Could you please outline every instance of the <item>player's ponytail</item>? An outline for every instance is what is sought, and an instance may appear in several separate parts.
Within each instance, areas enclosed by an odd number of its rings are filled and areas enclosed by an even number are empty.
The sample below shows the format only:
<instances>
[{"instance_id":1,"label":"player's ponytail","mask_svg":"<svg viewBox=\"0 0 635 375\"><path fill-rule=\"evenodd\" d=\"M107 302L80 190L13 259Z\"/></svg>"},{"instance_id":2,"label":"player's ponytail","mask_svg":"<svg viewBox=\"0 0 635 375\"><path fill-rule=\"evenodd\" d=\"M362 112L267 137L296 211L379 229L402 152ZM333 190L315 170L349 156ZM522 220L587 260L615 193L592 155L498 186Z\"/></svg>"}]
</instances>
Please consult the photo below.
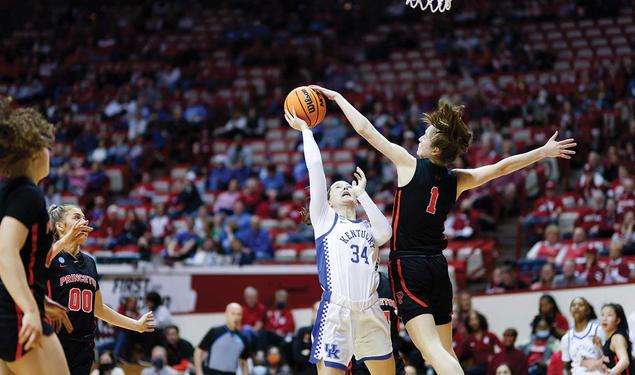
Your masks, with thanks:
<instances>
[{"instance_id":1,"label":"player's ponytail","mask_svg":"<svg viewBox=\"0 0 635 375\"><path fill-rule=\"evenodd\" d=\"M71 204L67 204L57 205L54 204L49 207L48 212L54 231L54 241L58 241L61 237L59 232L57 228L57 224L63 221L68 211L72 208L76 208L77 206Z\"/></svg>"},{"instance_id":2,"label":"player's ponytail","mask_svg":"<svg viewBox=\"0 0 635 375\"><path fill-rule=\"evenodd\" d=\"M437 109L430 114L424 113L423 121L427 124L435 127L436 131L433 135L431 141L431 147L440 149L439 161L445 165L450 165L461 155L466 152L472 139L472 133L468 126L461 117L465 106L455 106L444 100L439 100Z\"/></svg>"}]
</instances>

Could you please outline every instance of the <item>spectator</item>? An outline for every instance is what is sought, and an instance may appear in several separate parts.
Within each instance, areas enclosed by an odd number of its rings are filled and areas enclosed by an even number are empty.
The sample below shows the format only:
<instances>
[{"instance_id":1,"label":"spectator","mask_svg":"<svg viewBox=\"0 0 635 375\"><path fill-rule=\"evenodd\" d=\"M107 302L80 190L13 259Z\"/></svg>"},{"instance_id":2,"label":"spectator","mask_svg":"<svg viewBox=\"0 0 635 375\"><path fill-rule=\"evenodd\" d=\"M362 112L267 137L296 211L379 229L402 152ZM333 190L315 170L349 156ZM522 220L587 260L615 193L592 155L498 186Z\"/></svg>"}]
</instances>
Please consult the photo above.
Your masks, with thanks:
<instances>
[{"instance_id":1,"label":"spectator","mask_svg":"<svg viewBox=\"0 0 635 375\"><path fill-rule=\"evenodd\" d=\"M562 247L562 245L559 241L559 230L558 226L553 224L546 227L544 232L545 238L543 241L536 242L528 252L526 258L529 259L544 259L550 262L554 262Z\"/></svg>"},{"instance_id":2,"label":"spectator","mask_svg":"<svg viewBox=\"0 0 635 375\"><path fill-rule=\"evenodd\" d=\"M583 228L579 227L575 227L573 234L572 243L565 245L560 251L556 259L556 265L562 265L566 259L571 259L576 260L580 258L583 258L586 251L589 246L588 242L586 241L587 235Z\"/></svg>"},{"instance_id":3,"label":"spectator","mask_svg":"<svg viewBox=\"0 0 635 375\"><path fill-rule=\"evenodd\" d=\"M248 374L246 358L249 358L249 348L247 338L242 335L239 330L242 322L242 307L236 303L231 303L227 305L225 312L225 325L210 329L195 350L194 355L194 364L197 375L211 375L228 373L235 374L240 367L242 374Z\"/></svg>"},{"instance_id":4,"label":"spectator","mask_svg":"<svg viewBox=\"0 0 635 375\"><path fill-rule=\"evenodd\" d=\"M627 282L630 277L630 270L622 255L622 250L623 244L619 241L611 241L609 248L609 261L607 265L605 283L620 283Z\"/></svg>"},{"instance_id":5,"label":"spectator","mask_svg":"<svg viewBox=\"0 0 635 375\"><path fill-rule=\"evenodd\" d=\"M576 264L573 259L565 260L562 270L562 274L555 276L553 284L553 288L560 288L569 287L582 286L586 285L586 280L578 275L576 269Z\"/></svg>"},{"instance_id":6,"label":"spectator","mask_svg":"<svg viewBox=\"0 0 635 375\"><path fill-rule=\"evenodd\" d=\"M512 372L510 367L508 364L502 363L504 364L499 365L496 369L495 375L508 375L517 374L514 372Z\"/></svg>"},{"instance_id":7,"label":"spectator","mask_svg":"<svg viewBox=\"0 0 635 375\"><path fill-rule=\"evenodd\" d=\"M598 285L603 284L606 274L606 270L599 266L597 261L598 251L595 247L588 247L585 253L585 262L580 271L581 273L581 277L585 279L588 285Z\"/></svg>"},{"instance_id":8,"label":"spectator","mask_svg":"<svg viewBox=\"0 0 635 375\"><path fill-rule=\"evenodd\" d=\"M540 273L539 280L535 282L535 283L531 285L531 290L535 290L548 289L552 288L553 283L555 275L555 270L553 264L549 263L545 263L542 267Z\"/></svg>"},{"instance_id":9,"label":"spectator","mask_svg":"<svg viewBox=\"0 0 635 375\"><path fill-rule=\"evenodd\" d=\"M215 156L212 160L212 166L208 174L207 187L213 192L222 191L227 188L232 177L232 172L228 165L228 159L226 155L220 154Z\"/></svg>"},{"instance_id":10,"label":"spectator","mask_svg":"<svg viewBox=\"0 0 635 375\"><path fill-rule=\"evenodd\" d=\"M243 334L249 338L252 343L255 338L255 336L263 330L266 311L266 306L258 301L258 290L251 286L247 286L244 291L244 299L245 303L242 305L243 311Z\"/></svg>"},{"instance_id":11,"label":"spectator","mask_svg":"<svg viewBox=\"0 0 635 375\"><path fill-rule=\"evenodd\" d=\"M488 364L493 358L496 346L502 349L502 345L499 339L492 333L488 331L488 324L486 318L480 313L473 311L468 318L467 325L468 335L467 339L464 343L462 352L463 356L462 360L465 364L466 371L466 375L483 375L487 374Z\"/></svg>"},{"instance_id":12,"label":"spectator","mask_svg":"<svg viewBox=\"0 0 635 375\"><path fill-rule=\"evenodd\" d=\"M228 190L221 192L218 196L214 204L214 212L216 213L221 212L225 214L231 215L236 202L240 199L240 194L238 182L236 179L231 179L228 186Z\"/></svg>"},{"instance_id":13,"label":"spectator","mask_svg":"<svg viewBox=\"0 0 635 375\"><path fill-rule=\"evenodd\" d=\"M317 370L315 366L309 362L312 343L311 335L319 307L319 301L313 304L313 311L311 325L299 328L293 341L292 355L295 368L295 374L300 375L317 375Z\"/></svg>"},{"instance_id":14,"label":"spectator","mask_svg":"<svg viewBox=\"0 0 635 375\"><path fill-rule=\"evenodd\" d=\"M623 215L627 212L635 210L635 180L632 178L628 178L623 180L623 193L617 197L617 212L619 215Z\"/></svg>"},{"instance_id":15,"label":"spectator","mask_svg":"<svg viewBox=\"0 0 635 375\"><path fill-rule=\"evenodd\" d=\"M186 228L182 230L167 240L166 249L166 255L172 260L184 260L194 255L199 241L199 238L194 230L194 226L195 222L193 218L189 217L186 220Z\"/></svg>"},{"instance_id":16,"label":"spectator","mask_svg":"<svg viewBox=\"0 0 635 375\"><path fill-rule=\"evenodd\" d=\"M491 284L487 289L487 293L499 293L505 291L523 290L529 287L523 280L518 278L515 270L510 264L495 268L495 269L492 275L492 279Z\"/></svg>"},{"instance_id":17,"label":"spectator","mask_svg":"<svg viewBox=\"0 0 635 375\"><path fill-rule=\"evenodd\" d=\"M545 196L536 200L534 203L533 210L526 218L523 223L523 226L526 230L535 225L540 225L554 222L562 210L562 204L556 194L556 184L552 181L548 181L545 186Z\"/></svg>"},{"instance_id":18,"label":"spectator","mask_svg":"<svg viewBox=\"0 0 635 375\"><path fill-rule=\"evenodd\" d=\"M555 347L557 347L557 340L552 334L552 329L548 321L543 316L536 321L536 319L532 325L532 334L529 343L523 347L523 352L527 355L530 375L545 375L547 372L547 368L551 357L555 351Z\"/></svg>"},{"instance_id":19,"label":"spectator","mask_svg":"<svg viewBox=\"0 0 635 375\"><path fill-rule=\"evenodd\" d=\"M146 310L153 312L156 324L157 329L164 329L173 324L172 321L172 316L167 307L163 304L163 300L159 294L156 291L152 291L146 294L145 300ZM143 311L144 314L147 311Z\"/></svg>"},{"instance_id":20,"label":"spectator","mask_svg":"<svg viewBox=\"0 0 635 375\"><path fill-rule=\"evenodd\" d=\"M134 343L141 342L141 333L120 329L122 330L117 329L114 352L116 358L127 361L127 362L131 360L131 354ZM123 303L118 307L117 312L130 318L135 320L141 317L137 304L138 304L137 298L133 296L124 297Z\"/></svg>"},{"instance_id":21,"label":"spectator","mask_svg":"<svg viewBox=\"0 0 635 375\"><path fill-rule=\"evenodd\" d=\"M233 208L233 214L227 217L227 220L231 221L237 224L238 230L242 230L248 228L251 222L252 215L251 215L245 211L245 206L243 202L239 200L235 204Z\"/></svg>"},{"instance_id":22,"label":"spectator","mask_svg":"<svg viewBox=\"0 0 635 375\"><path fill-rule=\"evenodd\" d=\"M166 236L169 232L171 227L170 223L170 219L166 213L165 206L161 204L157 204L154 209L154 212L151 216L150 220L151 238L152 243L157 244L162 244Z\"/></svg>"},{"instance_id":23,"label":"spectator","mask_svg":"<svg viewBox=\"0 0 635 375\"><path fill-rule=\"evenodd\" d=\"M596 172L592 166L588 163L584 165L583 172L580 176L576 187L578 195L582 196L585 200L591 198L594 191L602 191L604 188L606 183L604 179L600 173Z\"/></svg>"},{"instance_id":24,"label":"spectator","mask_svg":"<svg viewBox=\"0 0 635 375\"><path fill-rule=\"evenodd\" d=\"M275 292L274 303L274 307L269 309L267 312L265 322L265 328L273 337L273 343L277 344L284 339L293 335L295 331L295 324L293 316L287 304L288 298L287 290L281 289Z\"/></svg>"},{"instance_id":25,"label":"spectator","mask_svg":"<svg viewBox=\"0 0 635 375\"><path fill-rule=\"evenodd\" d=\"M537 325L540 319L545 319L551 327L551 331L554 337L558 339L565 334L569 327L567 319L562 315L554 298L548 294L544 294L539 301L539 310L538 315L535 316L531 324L533 328Z\"/></svg>"},{"instance_id":26,"label":"spectator","mask_svg":"<svg viewBox=\"0 0 635 375\"><path fill-rule=\"evenodd\" d=\"M445 222L445 229L444 233L448 239L466 240L471 238L474 234L474 230L471 225L470 220L467 214L463 212L459 211L451 212Z\"/></svg>"},{"instance_id":27,"label":"spectator","mask_svg":"<svg viewBox=\"0 0 635 375\"><path fill-rule=\"evenodd\" d=\"M166 364L167 360L167 353L165 348L161 346L155 346L152 350L151 360L152 366L151 368L147 368L142 371L140 375L175 375L178 373Z\"/></svg>"},{"instance_id":28,"label":"spectator","mask_svg":"<svg viewBox=\"0 0 635 375\"><path fill-rule=\"evenodd\" d=\"M257 259L270 259L273 257L272 240L267 230L261 227L261 222L259 216L252 216L250 226L251 227L238 231L235 236L240 240L243 245L252 251Z\"/></svg>"},{"instance_id":29,"label":"spectator","mask_svg":"<svg viewBox=\"0 0 635 375\"><path fill-rule=\"evenodd\" d=\"M282 362L282 357L280 352L280 348L276 346L271 346L267 352L267 358L268 370L267 375L291 375L289 366Z\"/></svg>"},{"instance_id":30,"label":"spectator","mask_svg":"<svg viewBox=\"0 0 635 375\"><path fill-rule=\"evenodd\" d=\"M99 356L98 363L98 368L92 371L89 375L125 375L125 372L120 368L116 366L116 363L111 352L105 351Z\"/></svg>"},{"instance_id":31,"label":"spectator","mask_svg":"<svg viewBox=\"0 0 635 375\"><path fill-rule=\"evenodd\" d=\"M169 325L164 329L165 339L164 345L167 355L167 365L168 365L177 371L184 372L188 370L193 362L193 357L194 349L191 343L183 339L179 335L179 328L175 325Z\"/></svg>"},{"instance_id":32,"label":"spectator","mask_svg":"<svg viewBox=\"0 0 635 375\"><path fill-rule=\"evenodd\" d=\"M282 172L278 171L276 165L273 163L269 163L260 173L260 179L262 184L265 191L271 189L276 190L277 193L281 193L285 185L285 181Z\"/></svg>"},{"instance_id":33,"label":"spectator","mask_svg":"<svg viewBox=\"0 0 635 375\"><path fill-rule=\"evenodd\" d=\"M182 208L182 213L190 215L195 213L198 209L203 203L199 192L197 187L195 183L196 178L196 174L192 171L188 171L186 175L186 180L182 189L179 193L177 198L177 202Z\"/></svg>"},{"instance_id":34,"label":"spectator","mask_svg":"<svg viewBox=\"0 0 635 375\"><path fill-rule=\"evenodd\" d=\"M459 321L461 321L462 326L466 328L465 324L464 324L467 320L468 316L473 312L472 301L472 297L469 291L463 290L458 293L456 302L458 306L458 310L457 312Z\"/></svg>"},{"instance_id":35,"label":"spectator","mask_svg":"<svg viewBox=\"0 0 635 375\"><path fill-rule=\"evenodd\" d=\"M507 364L510 368L512 374L524 375L528 375L528 360L525 354L521 350L516 349L515 344L518 334L516 330L512 328L507 328L503 334L503 347L501 351L493 356L488 368L488 375L496 375L496 371L500 365Z\"/></svg>"},{"instance_id":36,"label":"spectator","mask_svg":"<svg viewBox=\"0 0 635 375\"><path fill-rule=\"evenodd\" d=\"M623 248L622 250L625 255L635 255L635 211L628 211L624 216L622 224L617 232L612 237L613 241L623 241Z\"/></svg>"},{"instance_id":37,"label":"spectator","mask_svg":"<svg viewBox=\"0 0 635 375\"><path fill-rule=\"evenodd\" d=\"M242 191L241 196L240 202L242 202L245 207L246 211L250 213L254 213L258 205L262 199L262 194L258 184L258 180L251 178L246 181Z\"/></svg>"}]
</instances>

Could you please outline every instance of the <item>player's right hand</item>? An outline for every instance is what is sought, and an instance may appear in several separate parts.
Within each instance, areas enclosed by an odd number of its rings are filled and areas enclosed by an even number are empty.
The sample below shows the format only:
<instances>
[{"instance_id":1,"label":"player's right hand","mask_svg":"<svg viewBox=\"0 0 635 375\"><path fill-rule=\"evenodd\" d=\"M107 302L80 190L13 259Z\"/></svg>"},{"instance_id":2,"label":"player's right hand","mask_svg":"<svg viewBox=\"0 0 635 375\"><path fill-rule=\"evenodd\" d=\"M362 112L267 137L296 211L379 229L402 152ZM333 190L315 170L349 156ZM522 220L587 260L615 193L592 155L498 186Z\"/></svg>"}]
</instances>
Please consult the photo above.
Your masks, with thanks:
<instances>
[{"instance_id":1,"label":"player's right hand","mask_svg":"<svg viewBox=\"0 0 635 375\"><path fill-rule=\"evenodd\" d=\"M295 129L301 131L305 130L309 128L306 122L302 119L296 116L295 109L292 109L293 113L291 113L285 110L285 118L289 125L290 126Z\"/></svg>"},{"instance_id":2,"label":"player's right hand","mask_svg":"<svg viewBox=\"0 0 635 375\"><path fill-rule=\"evenodd\" d=\"M42 335L42 327L40 315L37 309L32 312L25 312L22 318L22 326L19 333L19 345L25 345L25 349L29 350L35 347L38 343L38 341Z\"/></svg>"},{"instance_id":3,"label":"player's right hand","mask_svg":"<svg viewBox=\"0 0 635 375\"><path fill-rule=\"evenodd\" d=\"M71 229L64 234L60 240L64 243L69 246L74 244L82 235L87 235L95 229L89 226L88 225L88 220L77 220L73 225Z\"/></svg>"}]
</instances>

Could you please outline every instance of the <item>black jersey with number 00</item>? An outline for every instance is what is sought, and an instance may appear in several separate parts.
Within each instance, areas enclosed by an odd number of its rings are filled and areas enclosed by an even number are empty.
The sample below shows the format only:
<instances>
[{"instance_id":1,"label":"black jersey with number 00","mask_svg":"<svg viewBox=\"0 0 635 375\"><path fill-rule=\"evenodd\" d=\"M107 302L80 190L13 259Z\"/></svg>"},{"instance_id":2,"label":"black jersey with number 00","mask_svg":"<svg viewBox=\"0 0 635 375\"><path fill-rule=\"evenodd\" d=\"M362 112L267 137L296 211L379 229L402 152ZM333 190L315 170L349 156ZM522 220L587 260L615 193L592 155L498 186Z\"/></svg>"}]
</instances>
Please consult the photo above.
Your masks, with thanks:
<instances>
[{"instance_id":1,"label":"black jersey with number 00","mask_svg":"<svg viewBox=\"0 0 635 375\"><path fill-rule=\"evenodd\" d=\"M40 189L30 180L24 177L8 179L0 184L0 221L6 217L12 217L21 223L28 229L28 233L20 251L20 256L29 287L33 293L42 317L44 316L44 310L43 303L46 292L46 278L45 265L52 243L52 234L44 196ZM17 307L5 286L0 279L0 323L7 324L18 324L21 320L22 313Z\"/></svg>"},{"instance_id":2,"label":"black jersey with number 00","mask_svg":"<svg viewBox=\"0 0 635 375\"><path fill-rule=\"evenodd\" d=\"M452 209L456 201L457 178L455 173L446 167L437 165L426 159L417 159L416 168L414 175L408 184L397 189L393 211L393 236L391 240L392 255L397 257L402 253L430 255L440 254L447 247L447 240L444 234L444 225L448 214Z\"/></svg>"},{"instance_id":3,"label":"black jersey with number 00","mask_svg":"<svg viewBox=\"0 0 635 375\"><path fill-rule=\"evenodd\" d=\"M60 341L70 340L75 341L93 341L96 325L94 313L95 295L99 289L97 269L93 258L80 252L74 257L66 252L62 252L54 257L49 268L49 280L50 295L53 300L68 308L68 316L73 326L73 332L69 334L64 327L59 333Z\"/></svg>"}]
</instances>

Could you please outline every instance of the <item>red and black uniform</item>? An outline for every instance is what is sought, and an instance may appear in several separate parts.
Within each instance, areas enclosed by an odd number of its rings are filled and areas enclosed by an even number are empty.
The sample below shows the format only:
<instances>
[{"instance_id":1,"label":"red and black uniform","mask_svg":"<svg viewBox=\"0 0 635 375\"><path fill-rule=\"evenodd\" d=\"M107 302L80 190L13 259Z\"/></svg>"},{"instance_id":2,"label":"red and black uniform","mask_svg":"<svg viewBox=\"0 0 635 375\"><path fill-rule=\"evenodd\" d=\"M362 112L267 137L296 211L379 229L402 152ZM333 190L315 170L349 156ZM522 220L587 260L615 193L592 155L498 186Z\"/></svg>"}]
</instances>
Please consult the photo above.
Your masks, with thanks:
<instances>
[{"instance_id":1,"label":"red and black uniform","mask_svg":"<svg viewBox=\"0 0 635 375\"><path fill-rule=\"evenodd\" d=\"M52 327L45 321L44 298L46 291L46 262L53 240L52 228L49 224L49 218L46 208L44 195L38 187L26 177L19 177L0 182L0 221L6 217L11 217L19 221L28 229L28 233L20 252L20 256L29 286L33 294L41 316L44 335L50 335L53 331ZM22 327L23 312L14 302L4 284L0 281L0 359L10 362L20 359L26 352L24 346L18 344L18 334Z\"/></svg>"},{"instance_id":2,"label":"red and black uniform","mask_svg":"<svg viewBox=\"0 0 635 375\"><path fill-rule=\"evenodd\" d=\"M94 312L95 294L99 289L98 276L94 259L79 251L75 257L65 252L61 253L54 257L49 268L49 279L50 297L63 306L68 308L68 316L74 328L72 333L67 332L63 326L58 335L63 348L72 375L89 375L94 358L94 344L96 325Z\"/></svg>"},{"instance_id":3,"label":"red and black uniform","mask_svg":"<svg viewBox=\"0 0 635 375\"><path fill-rule=\"evenodd\" d=\"M393 232L389 268L392 286L400 317L404 324L413 318L423 314L432 314L437 325L448 324L451 320L453 291L448 272L448 264L442 252L447 247L447 240L444 234L444 223L456 200L457 178L454 172L443 166L437 165L426 159L418 159L414 176L408 184L397 189L393 213Z\"/></svg>"},{"instance_id":4,"label":"red and black uniform","mask_svg":"<svg viewBox=\"0 0 635 375\"><path fill-rule=\"evenodd\" d=\"M626 340L628 345L627 350L627 354L629 358L630 363L628 368L620 373L620 375L635 375L635 363L633 362L632 349L632 345L630 341L629 342L628 332L625 333L621 332L615 332L606 340L603 346L603 352L604 356L609 360L604 362L610 370L611 369L614 368L619 361L617 354L610 349L611 339L617 334L622 335Z\"/></svg>"},{"instance_id":5,"label":"red and black uniform","mask_svg":"<svg viewBox=\"0 0 635 375\"><path fill-rule=\"evenodd\" d=\"M391 288L389 279L385 273L379 271L380 281L377 290L381 308L388 320L391 328L391 338L396 371L396 375L405 375L405 370L404 363L399 353L401 338L399 334L399 320L396 313L396 306ZM354 356L346 372L346 375L370 375L370 372L367 367L362 361L358 363Z\"/></svg>"}]
</instances>

